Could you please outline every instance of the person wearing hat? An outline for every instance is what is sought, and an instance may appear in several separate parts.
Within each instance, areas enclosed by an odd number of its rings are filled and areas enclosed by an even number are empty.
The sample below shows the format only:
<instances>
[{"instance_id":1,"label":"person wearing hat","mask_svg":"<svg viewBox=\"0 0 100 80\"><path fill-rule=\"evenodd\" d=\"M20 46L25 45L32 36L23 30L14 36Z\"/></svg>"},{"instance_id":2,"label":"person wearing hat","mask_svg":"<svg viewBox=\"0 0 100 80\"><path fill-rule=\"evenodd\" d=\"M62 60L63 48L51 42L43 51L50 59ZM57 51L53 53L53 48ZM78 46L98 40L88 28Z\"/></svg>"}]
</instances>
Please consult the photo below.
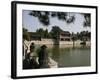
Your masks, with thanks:
<instances>
[{"instance_id":1,"label":"person wearing hat","mask_svg":"<svg viewBox=\"0 0 100 80\"><path fill-rule=\"evenodd\" d=\"M42 45L40 51L38 53L39 60L38 58L39 66L40 68L44 68L48 67L47 63L48 65L48 54L46 48L48 47L46 45Z\"/></svg>"}]
</instances>

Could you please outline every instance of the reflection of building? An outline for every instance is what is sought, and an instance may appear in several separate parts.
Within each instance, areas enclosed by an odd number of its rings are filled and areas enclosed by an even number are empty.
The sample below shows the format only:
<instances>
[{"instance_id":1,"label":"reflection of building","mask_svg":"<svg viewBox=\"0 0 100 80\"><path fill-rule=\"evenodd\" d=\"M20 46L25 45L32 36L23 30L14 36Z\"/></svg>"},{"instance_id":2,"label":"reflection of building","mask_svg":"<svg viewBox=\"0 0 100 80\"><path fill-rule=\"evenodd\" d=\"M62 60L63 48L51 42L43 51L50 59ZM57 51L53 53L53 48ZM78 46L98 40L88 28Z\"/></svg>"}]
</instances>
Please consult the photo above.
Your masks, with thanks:
<instances>
[{"instance_id":1,"label":"reflection of building","mask_svg":"<svg viewBox=\"0 0 100 80\"><path fill-rule=\"evenodd\" d=\"M30 40L37 40L41 41L41 35L38 34L34 32L28 32L30 37Z\"/></svg>"},{"instance_id":2,"label":"reflection of building","mask_svg":"<svg viewBox=\"0 0 100 80\"><path fill-rule=\"evenodd\" d=\"M71 41L71 35L68 31L64 31L60 33L60 38L59 36L60 40L61 41Z\"/></svg>"}]
</instances>

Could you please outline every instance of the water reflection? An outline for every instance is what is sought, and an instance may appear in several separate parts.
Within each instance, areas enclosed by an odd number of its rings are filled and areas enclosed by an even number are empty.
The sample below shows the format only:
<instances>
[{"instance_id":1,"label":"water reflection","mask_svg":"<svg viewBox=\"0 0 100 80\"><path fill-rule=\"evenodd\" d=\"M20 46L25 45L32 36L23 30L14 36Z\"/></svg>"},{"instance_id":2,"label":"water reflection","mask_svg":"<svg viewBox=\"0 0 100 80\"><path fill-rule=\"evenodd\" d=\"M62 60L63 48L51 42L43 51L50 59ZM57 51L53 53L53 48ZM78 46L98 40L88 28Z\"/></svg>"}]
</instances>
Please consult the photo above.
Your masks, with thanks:
<instances>
[{"instance_id":1,"label":"water reflection","mask_svg":"<svg viewBox=\"0 0 100 80\"><path fill-rule=\"evenodd\" d=\"M83 66L90 66L90 55L91 57L90 52L91 54L90 49L89 47L76 47L72 48L74 47L70 47L62 46L63 47L56 45L52 46L52 48L49 44L48 48L48 52L50 57L56 61L58 62L58 66L61 67L68 67Z\"/></svg>"},{"instance_id":2,"label":"water reflection","mask_svg":"<svg viewBox=\"0 0 100 80\"><path fill-rule=\"evenodd\" d=\"M52 56L51 57L57 61L59 62L60 60L61 53L60 55L61 52L60 49L58 45L54 45L52 49L52 53L51 51Z\"/></svg>"}]
</instances>

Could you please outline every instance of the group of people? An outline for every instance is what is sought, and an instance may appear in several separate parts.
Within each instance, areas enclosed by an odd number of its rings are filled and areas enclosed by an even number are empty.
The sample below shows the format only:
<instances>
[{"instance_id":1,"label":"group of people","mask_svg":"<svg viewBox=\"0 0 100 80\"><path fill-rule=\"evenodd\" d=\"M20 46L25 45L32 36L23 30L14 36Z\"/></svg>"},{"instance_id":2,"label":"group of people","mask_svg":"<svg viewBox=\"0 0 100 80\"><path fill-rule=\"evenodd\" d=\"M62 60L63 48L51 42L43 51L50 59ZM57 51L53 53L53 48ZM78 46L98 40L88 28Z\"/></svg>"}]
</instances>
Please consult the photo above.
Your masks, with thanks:
<instances>
[{"instance_id":1,"label":"group of people","mask_svg":"<svg viewBox=\"0 0 100 80\"><path fill-rule=\"evenodd\" d=\"M49 62L48 58L48 54L46 48L47 50L47 46L46 45L42 45L37 53L37 56L32 56L31 55L33 54L34 55L35 49L35 44L33 43L31 43L30 48L30 52L28 53L26 53L25 59L23 61L23 69L34 69L38 68L36 69L41 68L47 68L48 66L48 60ZM36 61L36 57L38 60L39 61ZM33 58L30 58L31 56Z\"/></svg>"}]
</instances>

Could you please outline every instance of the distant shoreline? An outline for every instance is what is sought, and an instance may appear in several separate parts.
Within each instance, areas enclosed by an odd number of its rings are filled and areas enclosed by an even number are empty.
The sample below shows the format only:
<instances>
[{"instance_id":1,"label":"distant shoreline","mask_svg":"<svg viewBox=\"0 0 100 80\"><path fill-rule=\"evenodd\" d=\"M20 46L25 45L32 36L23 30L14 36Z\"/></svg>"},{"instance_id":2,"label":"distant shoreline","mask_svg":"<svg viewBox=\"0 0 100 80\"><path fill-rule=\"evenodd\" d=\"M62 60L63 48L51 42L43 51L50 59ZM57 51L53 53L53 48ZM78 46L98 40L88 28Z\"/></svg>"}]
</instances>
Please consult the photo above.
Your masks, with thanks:
<instances>
[{"instance_id":1,"label":"distant shoreline","mask_svg":"<svg viewBox=\"0 0 100 80\"><path fill-rule=\"evenodd\" d=\"M60 41L59 45L54 44L54 42L53 41L49 39L50 40L45 39L41 41L36 40L38 41L34 40L35 41L27 41L23 42L28 46L29 49L30 44L33 43L36 45L38 46L36 47L42 46L40 45L45 45L49 48L56 47L65 48L76 48L85 47L90 48L91 46L91 42L90 41L86 41L86 45L83 45L79 44L83 41L79 41L79 40L74 42L74 47L73 46L73 41Z\"/></svg>"}]
</instances>

